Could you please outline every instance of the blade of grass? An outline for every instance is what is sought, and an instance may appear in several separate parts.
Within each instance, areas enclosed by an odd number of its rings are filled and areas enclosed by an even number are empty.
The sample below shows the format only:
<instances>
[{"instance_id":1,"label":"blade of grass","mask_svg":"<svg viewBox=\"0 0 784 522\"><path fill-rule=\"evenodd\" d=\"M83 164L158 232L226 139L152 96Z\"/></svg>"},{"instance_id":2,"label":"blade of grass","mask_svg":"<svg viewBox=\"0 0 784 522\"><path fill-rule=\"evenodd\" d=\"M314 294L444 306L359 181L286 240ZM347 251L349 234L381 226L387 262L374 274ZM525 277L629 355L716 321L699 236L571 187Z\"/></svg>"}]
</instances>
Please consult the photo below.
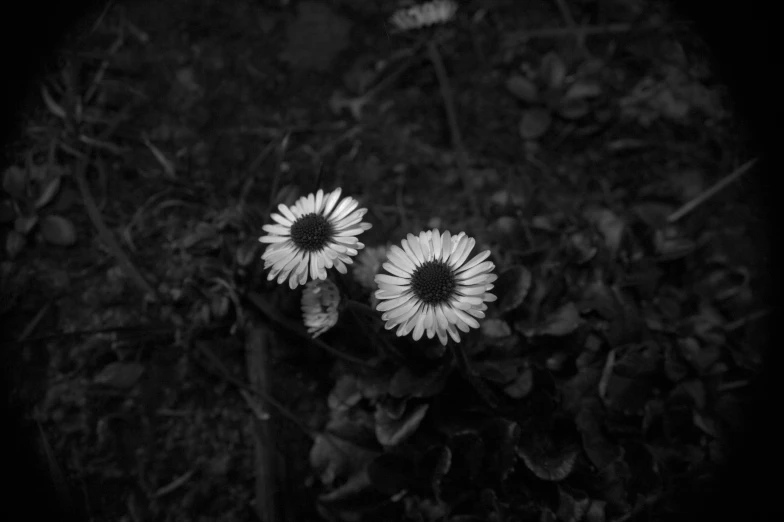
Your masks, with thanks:
<instances>
[{"instance_id":1,"label":"blade of grass","mask_svg":"<svg viewBox=\"0 0 784 522\"><path fill-rule=\"evenodd\" d=\"M752 159L736 169L735 171L725 177L669 215L667 219L668 223L674 223L692 211L700 205L715 195L724 188L738 179L747 172L757 163L758 159Z\"/></svg>"},{"instance_id":2,"label":"blade of grass","mask_svg":"<svg viewBox=\"0 0 784 522\"><path fill-rule=\"evenodd\" d=\"M449 127L459 172L463 182L465 193L468 199L470 208L473 216L481 216L477 199L473 196L472 185L468 168L468 160L459 130L453 96L447 73L435 40L430 40L427 44L428 55L434 67L446 112Z\"/></svg>"},{"instance_id":3,"label":"blade of grass","mask_svg":"<svg viewBox=\"0 0 784 522\"><path fill-rule=\"evenodd\" d=\"M85 175L88 162L88 159L82 159L75 170L74 177L83 200L88 216L99 233L100 238L104 241L109 248L112 254L128 275L146 295L148 299L154 302L158 300L157 294L149 282L147 282L139 271L125 253L104 222L90 191Z\"/></svg>"}]
</instances>

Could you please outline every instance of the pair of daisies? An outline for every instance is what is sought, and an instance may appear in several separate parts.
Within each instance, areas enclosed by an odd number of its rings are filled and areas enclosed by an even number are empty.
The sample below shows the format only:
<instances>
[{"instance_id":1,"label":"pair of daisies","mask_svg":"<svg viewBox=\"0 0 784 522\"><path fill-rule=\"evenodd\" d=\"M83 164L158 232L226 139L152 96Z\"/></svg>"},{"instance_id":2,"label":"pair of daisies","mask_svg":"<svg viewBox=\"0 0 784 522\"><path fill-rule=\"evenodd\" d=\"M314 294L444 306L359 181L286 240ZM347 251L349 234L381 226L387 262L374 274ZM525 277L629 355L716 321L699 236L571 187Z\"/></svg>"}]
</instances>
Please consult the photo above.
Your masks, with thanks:
<instances>
[{"instance_id":1,"label":"pair of daisies","mask_svg":"<svg viewBox=\"0 0 784 522\"><path fill-rule=\"evenodd\" d=\"M387 329L397 328L397 336L412 334L414 340L419 340L425 333L430 340L437 335L442 344L446 344L449 336L456 342L460 341L459 331L465 332L478 327L488 303L497 299L490 292L497 277L493 272L494 264L487 260L491 252L485 251L468 259L476 241L461 232L453 237L448 230L442 233L435 229L421 232L418 236L410 234L400 244L389 247L386 260L381 266L388 272L375 275L377 306ZM353 258L364 246L356 236L372 227L361 220L368 210L358 208L358 201L350 197L340 198L340 188L330 193L319 192L301 198L291 206L278 205L279 213L270 214L276 224L264 225L263 230L268 233L258 240L269 245L261 257L269 271L268 280L276 279L280 285L287 280L291 289L307 284L302 303L306 327L317 335L334 325L337 320L337 305L340 298L336 288L327 282L327 270L333 268L344 275Z\"/></svg>"}]
</instances>

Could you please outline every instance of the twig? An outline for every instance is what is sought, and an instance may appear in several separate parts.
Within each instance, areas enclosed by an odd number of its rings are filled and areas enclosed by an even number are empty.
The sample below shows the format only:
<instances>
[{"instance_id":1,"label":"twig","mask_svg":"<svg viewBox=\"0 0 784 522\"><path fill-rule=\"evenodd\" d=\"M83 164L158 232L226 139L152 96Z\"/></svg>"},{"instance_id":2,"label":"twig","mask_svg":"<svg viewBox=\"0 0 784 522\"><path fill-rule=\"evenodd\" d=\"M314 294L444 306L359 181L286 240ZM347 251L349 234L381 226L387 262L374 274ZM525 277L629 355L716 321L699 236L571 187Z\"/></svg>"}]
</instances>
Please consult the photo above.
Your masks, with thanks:
<instances>
[{"instance_id":1,"label":"twig","mask_svg":"<svg viewBox=\"0 0 784 522\"><path fill-rule=\"evenodd\" d=\"M559 27L557 28L547 28L531 30L525 30L519 31L508 36L505 40L503 46L507 47L515 45L522 41L526 41L530 39L571 37L574 33L574 29L567 27ZM580 31L583 36L593 36L605 34L610 34L625 33L639 28L627 23L612 24L592 26L581 26ZM658 28L658 26L650 26L649 28Z\"/></svg>"},{"instance_id":2,"label":"twig","mask_svg":"<svg viewBox=\"0 0 784 522\"><path fill-rule=\"evenodd\" d=\"M186 483L195 474L196 470L194 467L182 475L176 478L168 484L156 490L153 494L154 497L160 497L168 494L174 491Z\"/></svg>"},{"instance_id":3,"label":"twig","mask_svg":"<svg viewBox=\"0 0 784 522\"><path fill-rule=\"evenodd\" d=\"M68 486L61 468L58 463L55 457L54 452L48 440L40 422L36 419L36 424L38 428L39 436L39 442L47 461L50 476L54 485L59 501L66 506L69 513L73 511L73 501L69 491Z\"/></svg>"},{"instance_id":4,"label":"twig","mask_svg":"<svg viewBox=\"0 0 784 522\"><path fill-rule=\"evenodd\" d=\"M460 133L457 120L453 97L446 70L436 44L435 40L429 40L427 44L428 55L434 67L439 84L442 97L446 112L459 172L463 181L464 189L468 198L471 211L475 217L480 215L480 209L477 200L477 198L473 197L470 176L468 169L468 161Z\"/></svg>"},{"instance_id":5,"label":"twig","mask_svg":"<svg viewBox=\"0 0 784 522\"><path fill-rule=\"evenodd\" d=\"M22 342L26 340L51 307L53 301L50 301L45 304L27 325L23 331L18 338L17 342Z\"/></svg>"},{"instance_id":6,"label":"twig","mask_svg":"<svg viewBox=\"0 0 784 522\"><path fill-rule=\"evenodd\" d=\"M769 314L769 310L758 310L736 320L726 324L724 327L724 331L731 332L740 328L744 326L750 322L761 319L765 317Z\"/></svg>"},{"instance_id":7,"label":"twig","mask_svg":"<svg viewBox=\"0 0 784 522\"><path fill-rule=\"evenodd\" d=\"M115 259L120 263L124 270L147 295L148 299L154 302L158 299L155 291L152 287L144 278L122 249L104 222L92 196L85 175L88 159L83 159L79 163L75 171L74 176L89 217L96 229L97 229L102 240L106 243Z\"/></svg>"},{"instance_id":8,"label":"twig","mask_svg":"<svg viewBox=\"0 0 784 522\"><path fill-rule=\"evenodd\" d=\"M396 70L395 70L380 80L361 96L368 99L376 95L385 88L392 84L401 74L416 64L419 60L417 54L405 60Z\"/></svg>"},{"instance_id":9,"label":"twig","mask_svg":"<svg viewBox=\"0 0 784 522\"><path fill-rule=\"evenodd\" d=\"M276 498L276 488L278 484L274 435L271 424L262 420L258 415L252 419L256 461L255 470L256 483L255 488L255 509L260 520L267 522L273 522L280 519ZM263 324L253 324L248 322L246 328L246 337L245 346L248 378L252 389L260 394L268 394L270 390L270 384L267 353L270 349L271 333Z\"/></svg>"},{"instance_id":10,"label":"twig","mask_svg":"<svg viewBox=\"0 0 784 522\"><path fill-rule=\"evenodd\" d=\"M674 223L683 217L733 182L738 179L752 168L758 161L756 158L747 162L738 168L733 172L688 202L668 216L667 221L670 223Z\"/></svg>"},{"instance_id":11,"label":"twig","mask_svg":"<svg viewBox=\"0 0 784 522\"><path fill-rule=\"evenodd\" d=\"M340 351L332 347L320 340L312 337L295 323L283 317L275 311L273 307L260 295L254 292L247 293L248 299L254 304L259 311L271 320L284 328L333 355L348 362L369 368L375 367L374 365L362 359L350 355Z\"/></svg>"}]
</instances>

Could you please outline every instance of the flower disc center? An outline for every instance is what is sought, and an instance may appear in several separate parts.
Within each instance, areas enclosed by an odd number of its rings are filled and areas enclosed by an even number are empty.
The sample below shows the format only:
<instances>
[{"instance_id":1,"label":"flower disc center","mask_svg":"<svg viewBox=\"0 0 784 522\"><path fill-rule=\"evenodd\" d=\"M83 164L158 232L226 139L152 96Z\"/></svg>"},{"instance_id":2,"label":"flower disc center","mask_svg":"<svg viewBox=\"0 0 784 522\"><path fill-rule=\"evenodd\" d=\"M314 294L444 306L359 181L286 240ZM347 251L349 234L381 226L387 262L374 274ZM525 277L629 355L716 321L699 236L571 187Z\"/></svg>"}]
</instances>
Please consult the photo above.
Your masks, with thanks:
<instances>
[{"instance_id":1,"label":"flower disc center","mask_svg":"<svg viewBox=\"0 0 784 522\"><path fill-rule=\"evenodd\" d=\"M308 252L313 252L322 249L327 243L331 237L333 232L332 225L322 214L311 213L301 217L294 222L291 227L291 236L292 240L297 247Z\"/></svg>"},{"instance_id":2,"label":"flower disc center","mask_svg":"<svg viewBox=\"0 0 784 522\"><path fill-rule=\"evenodd\" d=\"M426 304L433 305L446 302L452 296L457 284L453 271L447 264L441 261L428 261L416 269L411 278L411 286L414 293L420 300Z\"/></svg>"}]
</instances>

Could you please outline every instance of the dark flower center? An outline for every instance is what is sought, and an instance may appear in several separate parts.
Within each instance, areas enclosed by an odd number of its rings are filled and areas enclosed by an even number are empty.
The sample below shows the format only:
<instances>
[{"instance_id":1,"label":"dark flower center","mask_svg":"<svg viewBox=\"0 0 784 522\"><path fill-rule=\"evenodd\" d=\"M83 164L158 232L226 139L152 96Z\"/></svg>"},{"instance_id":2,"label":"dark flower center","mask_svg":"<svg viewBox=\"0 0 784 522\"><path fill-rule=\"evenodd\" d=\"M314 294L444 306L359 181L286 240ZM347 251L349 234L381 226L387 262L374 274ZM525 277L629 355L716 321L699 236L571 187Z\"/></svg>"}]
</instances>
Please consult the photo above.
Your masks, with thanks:
<instances>
[{"instance_id":1,"label":"dark flower center","mask_svg":"<svg viewBox=\"0 0 784 522\"><path fill-rule=\"evenodd\" d=\"M297 247L308 252L312 252L317 251L324 247L332 236L333 232L332 225L322 214L311 213L301 217L294 222L291 227L291 236L292 240Z\"/></svg>"},{"instance_id":2,"label":"dark flower center","mask_svg":"<svg viewBox=\"0 0 784 522\"><path fill-rule=\"evenodd\" d=\"M456 287L456 280L452 270L447 264L441 261L428 261L416 268L411 278L411 286L414 293L420 300L426 304L433 305L446 302L451 298Z\"/></svg>"}]
</instances>

